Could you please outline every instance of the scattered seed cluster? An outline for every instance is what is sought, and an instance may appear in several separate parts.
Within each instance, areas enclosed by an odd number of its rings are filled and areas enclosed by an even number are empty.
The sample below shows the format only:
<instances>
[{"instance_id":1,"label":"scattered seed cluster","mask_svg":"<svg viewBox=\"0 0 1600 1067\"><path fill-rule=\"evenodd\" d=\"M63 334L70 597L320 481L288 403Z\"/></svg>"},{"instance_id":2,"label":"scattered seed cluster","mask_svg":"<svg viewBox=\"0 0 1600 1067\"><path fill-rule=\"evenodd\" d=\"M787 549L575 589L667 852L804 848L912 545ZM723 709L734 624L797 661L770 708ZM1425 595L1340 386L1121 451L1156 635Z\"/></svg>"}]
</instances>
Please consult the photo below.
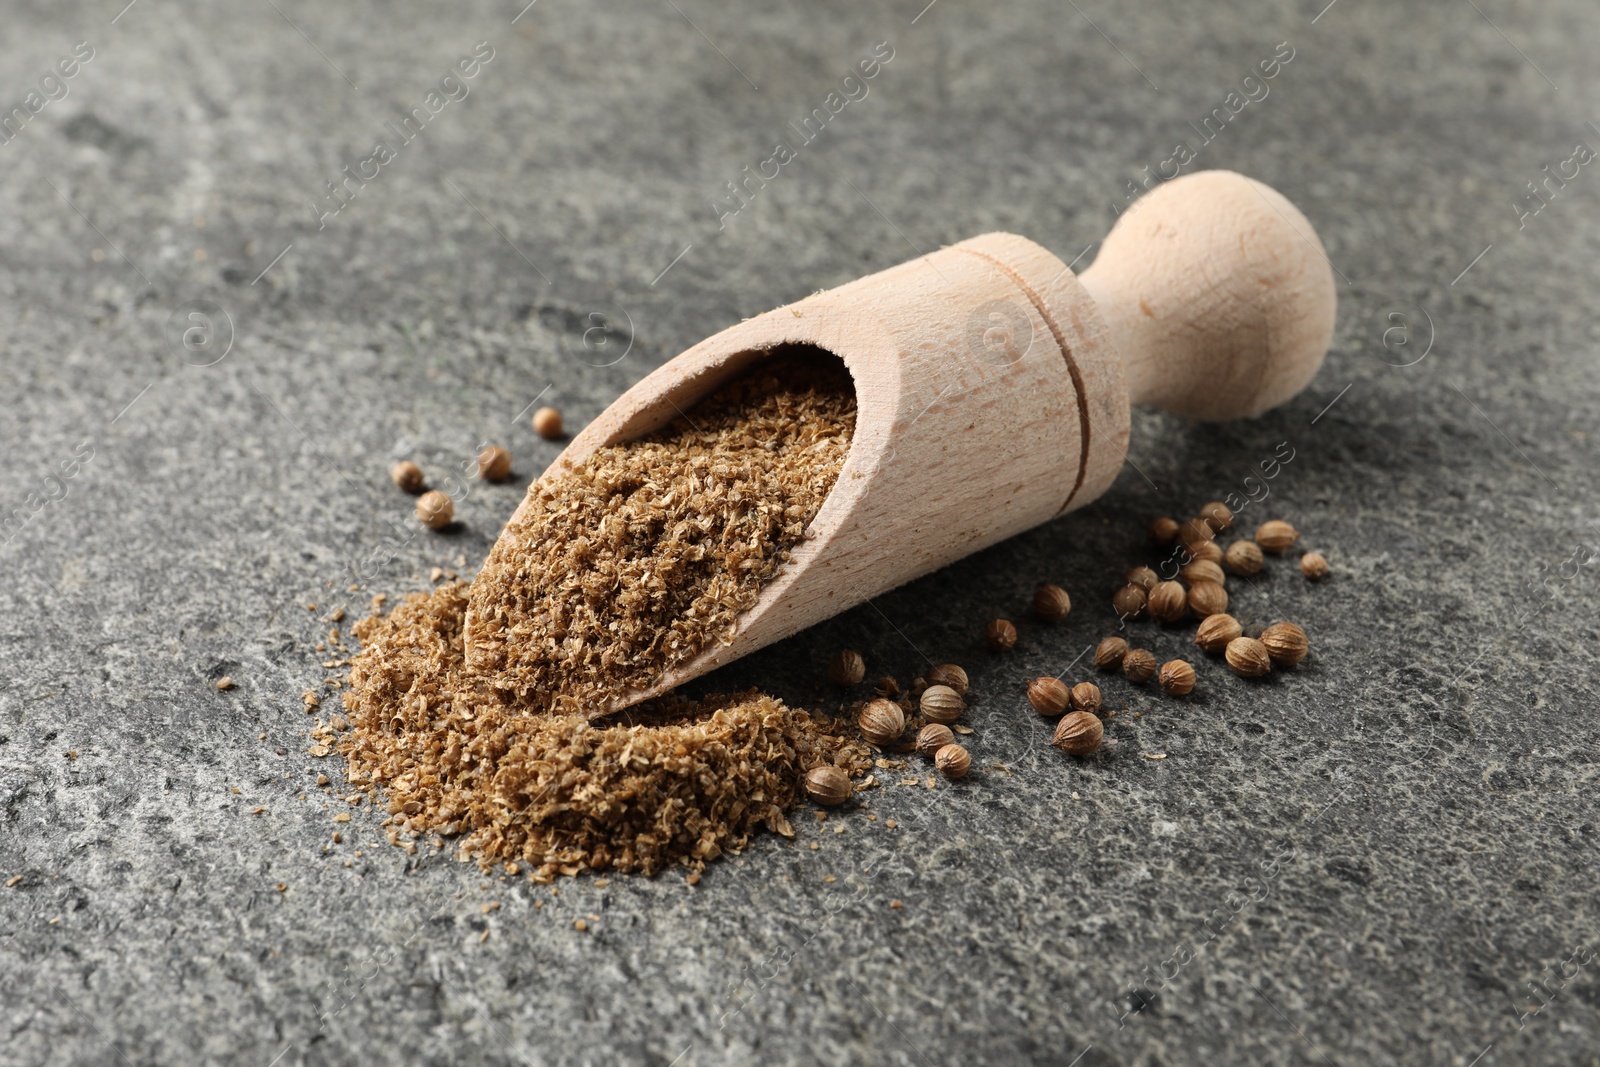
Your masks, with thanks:
<instances>
[{"instance_id":1,"label":"scattered seed cluster","mask_svg":"<svg viewBox=\"0 0 1600 1067\"><path fill-rule=\"evenodd\" d=\"M1195 643L1208 654L1223 655L1233 672L1244 677L1261 677L1274 668L1297 665L1308 653L1308 638L1301 627L1280 621L1248 637L1238 620L1228 613L1228 574L1244 578L1261 573L1268 555L1284 555L1299 541L1300 532L1278 519L1262 524L1253 539L1237 539L1224 550L1216 538L1232 528L1234 515L1222 502L1206 504L1195 517L1181 523L1170 517L1157 518L1148 527L1151 540L1167 554L1157 568L1141 564L1128 570L1112 596L1112 608L1124 624L1146 616L1165 624L1195 623ZM1085 756L1097 750L1103 740L1102 691L1092 681L1071 685L1058 677L1037 677L1027 684L1026 698L1040 716L1059 720L1050 743L1072 755ZM1105 636L1093 650L1094 667L1101 672L1120 672L1130 683L1141 684L1154 680L1165 695L1180 698L1194 693L1199 679L1193 664L1178 658L1160 664L1152 651L1131 646L1123 635ZM1060 621L1070 609L1070 598L1056 586L1040 585L1033 599L1033 617L1046 622ZM984 638L991 649L1004 652L1016 645L1015 627L1002 618L989 623ZM1307 578L1318 581L1328 574L1327 560L1319 553L1305 553L1299 565Z\"/></svg>"},{"instance_id":2,"label":"scattered seed cluster","mask_svg":"<svg viewBox=\"0 0 1600 1067\"><path fill-rule=\"evenodd\" d=\"M414 512L420 524L435 531L444 530L454 521L454 500L441 489L429 490L426 475L415 461L403 460L391 467L391 479L397 488L418 497ZM513 476L511 453L503 446L488 445L477 456L478 477L490 482L505 482ZM541 437L554 440L564 436L561 414L555 408L545 407L534 413L532 427Z\"/></svg>"},{"instance_id":3,"label":"scattered seed cluster","mask_svg":"<svg viewBox=\"0 0 1600 1067\"><path fill-rule=\"evenodd\" d=\"M970 736L973 730L958 723L967 708L969 686L967 672L957 664L943 664L930 669L926 678L917 677L903 696L896 678L885 676L876 683L872 699L845 704L841 710L854 716L861 738L887 754L917 754L933 761L936 770L950 780L965 777L970 771L971 757L967 748L954 740L957 732ZM865 675L865 660L858 651L841 649L828 663L829 680L845 688L857 686ZM807 792L819 805L834 806L838 782L826 771L807 775ZM883 756L875 761L879 769L904 769L906 763ZM870 788L878 783L875 775L863 782L860 788ZM901 780L902 785L919 784L916 778ZM930 777L923 784L932 786L934 780Z\"/></svg>"},{"instance_id":4,"label":"scattered seed cluster","mask_svg":"<svg viewBox=\"0 0 1600 1067\"><path fill-rule=\"evenodd\" d=\"M1147 566L1132 567L1112 597L1112 607L1124 624L1146 615L1165 623L1197 621L1195 643L1205 653L1222 656L1236 675L1249 678L1265 676L1272 668L1296 665L1308 654L1308 640L1303 630L1293 623L1279 622L1249 636L1236 618L1228 613L1227 575L1247 579L1262 573L1268 555L1282 556L1296 545L1302 534L1282 519L1261 523L1252 539L1236 539L1223 550L1216 538L1232 529L1234 516L1223 503L1212 502L1200 509L1199 515L1181 524L1168 516L1155 519L1147 528L1153 544L1167 554L1158 571ZM1104 671L1119 670L1131 681L1143 683L1155 675L1164 693L1178 697L1193 692L1197 674L1189 663L1175 659L1157 669L1153 653L1129 647L1124 637L1103 638L1095 652L1096 667ZM1330 570L1325 556L1310 551L1301 557L1300 568L1307 578L1319 582ZM1161 580L1161 573L1175 574L1175 579Z\"/></svg>"}]
</instances>

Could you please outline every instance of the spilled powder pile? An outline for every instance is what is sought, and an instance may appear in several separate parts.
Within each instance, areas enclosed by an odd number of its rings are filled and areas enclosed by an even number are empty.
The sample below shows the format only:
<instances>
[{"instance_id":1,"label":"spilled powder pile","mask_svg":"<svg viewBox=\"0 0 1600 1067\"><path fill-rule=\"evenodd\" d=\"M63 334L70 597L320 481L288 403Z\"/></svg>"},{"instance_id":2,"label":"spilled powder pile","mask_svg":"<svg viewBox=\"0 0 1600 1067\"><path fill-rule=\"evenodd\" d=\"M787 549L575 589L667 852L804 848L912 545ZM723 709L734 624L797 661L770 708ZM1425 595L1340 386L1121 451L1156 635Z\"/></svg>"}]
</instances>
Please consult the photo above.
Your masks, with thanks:
<instances>
[{"instance_id":1,"label":"spilled powder pile","mask_svg":"<svg viewBox=\"0 0 1600 1067\"><path fill-rule=\"evenodd\" d=\"M805 770L829 762L855 777L866 772L871 758L848 724L815 716L754 691L696 701L665 700L629 713L626 722L588 721L592 700L640 684L727 633L799 539L826 497L847 454L854 423L853 395L841 369L786 359L725 388L664 429L634 443L605 449L573 471L532 489L511 551L496 551L472 588L460 582L410 596L386 616L372 616L354 627L361 642L344 699L351 727L340 743L353 784L387 791L391 842L404 833L460 837L462 850L485 864L530 865L537 880L607 868L652 873L674 864L697 869L724 851L740 849L760 826L791 834L784 812L802 797ZM500 636L485 670L466 661L462 630L470 596L475 616L504 599L510 609L496 617Z\"/></svg>"},{"instance_id":2,"label":"spilled powder pile","mask_svg":"<svg viewBox=\"0 0 1600 1067\"><path fill-rule=\"evenodd\" d=\"M592 710L626 689L643 688L711 643L733 636L739 614L752 605L826 499L849 451L855 418L854 393L841 365L790 357L726 387L660 432L632 443L602 449L569 476L532 485L520 514L497 543L471 589L472 665L525 704L569 712Z\"/></svg>"}]
</instances>

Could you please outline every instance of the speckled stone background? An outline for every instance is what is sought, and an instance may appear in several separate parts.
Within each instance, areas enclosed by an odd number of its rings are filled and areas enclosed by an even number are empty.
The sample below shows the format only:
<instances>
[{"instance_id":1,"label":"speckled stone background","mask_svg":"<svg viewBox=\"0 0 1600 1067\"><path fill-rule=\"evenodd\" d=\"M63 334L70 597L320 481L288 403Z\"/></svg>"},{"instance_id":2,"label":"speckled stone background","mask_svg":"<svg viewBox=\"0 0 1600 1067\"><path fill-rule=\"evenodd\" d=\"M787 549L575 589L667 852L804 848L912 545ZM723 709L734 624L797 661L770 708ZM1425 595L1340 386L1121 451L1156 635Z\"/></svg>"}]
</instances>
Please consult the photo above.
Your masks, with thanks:
<instances>
[{"instance_id":1,"label":"speckled stone background","mask_svg":"<svg viewBox=\"0 0 1600 1067\"><path fill-rule=\"evenodd\" d=\"M1600 144L1595 9L1587 0L1025 3L581 4L567 0L374 4L16 1L4 12L0 109L43 105L0 150L0 523L0 1060L8 1064L641 1063L1511 1064L1600 1062L1595 771L1600 574L1595 431L1600 172L1579 160ZM794 702L821 701L825 657L847 645L903 680L944 659L972 672L975 775L933 791L891 785L825 826L801 811L795 841L766 836L689 887L679 875L529 886L423 847L414 857L383 843L378 811L345 803L338 760L310 757L301 691L321 687L328 613L426 587L430 568L472 569L520 493L463 479L458 533L417 533L386 468L413 456L441 481L492 439L531 477L556 453L527 428L528 405L554 402L579 426L654 365L737 319L988 229L1018 230L1083 267L1138 179L1284 42L1294 58L1189 167L1233 167L1278 187L1316 224L1339 276L1339 327L1325 368L1302 397L1252 423L1209 426L1138 412L1129 469L1101 501L738 664L717 685L765 684ZM1333 577L1313 588L1283 562L1233 600L1246 621L1300 620L1314 643L1305 667L1247 685L1204 656L1192 701L1106 681L1114 743L1088 762L1061 757L1021 697L1029 676L1066 671L1110 625L1110 584L1144 552L1145 521L1254 489L1241 522L1287 517L1332 561ZM894 58L780 175L720 228L715 202L881 41ZM985 652L980 627L1049 578L1073 592L1073 616L1053 629L1027 622L1012 655ZM408 145L390 129L482 41L492 56ZM325 187L382 141L399 149L340 212ZM82 40L93 53L70 80L40 82ZM1163 657L1188 651L1187 631L1139 633ZM1294 457L1266 481L1257 466L1282 448Z\"/></svg>"}]
</instances>

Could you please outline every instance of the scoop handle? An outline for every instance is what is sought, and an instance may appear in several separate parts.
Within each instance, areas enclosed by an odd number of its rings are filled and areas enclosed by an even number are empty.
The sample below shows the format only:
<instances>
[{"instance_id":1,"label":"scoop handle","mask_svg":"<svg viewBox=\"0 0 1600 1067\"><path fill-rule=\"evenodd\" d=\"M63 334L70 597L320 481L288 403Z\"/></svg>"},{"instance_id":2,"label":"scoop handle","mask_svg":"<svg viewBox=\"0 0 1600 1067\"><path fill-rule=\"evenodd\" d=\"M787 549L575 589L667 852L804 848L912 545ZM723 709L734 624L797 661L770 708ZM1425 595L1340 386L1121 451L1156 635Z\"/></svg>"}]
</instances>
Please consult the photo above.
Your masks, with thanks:
<instances>
[{"instance_id":1,"label":"scoop handle","mask_svg":"<svg viewBox=\"0 0 1600 1067\"><path fill-rule=\"evenodd\" d=\"M1201 171L1169 181L1134 202L1109 233L1092 267L1079 276L1105 321L1121 358L1131 402L1157 405L1172 413L1208 420L1255 416L1290 399L1314 377L1331 342L1337 298L1330 263L1310 222L1285 197L1264 184L1230 171Z\"/></svg>"}]
</instances>

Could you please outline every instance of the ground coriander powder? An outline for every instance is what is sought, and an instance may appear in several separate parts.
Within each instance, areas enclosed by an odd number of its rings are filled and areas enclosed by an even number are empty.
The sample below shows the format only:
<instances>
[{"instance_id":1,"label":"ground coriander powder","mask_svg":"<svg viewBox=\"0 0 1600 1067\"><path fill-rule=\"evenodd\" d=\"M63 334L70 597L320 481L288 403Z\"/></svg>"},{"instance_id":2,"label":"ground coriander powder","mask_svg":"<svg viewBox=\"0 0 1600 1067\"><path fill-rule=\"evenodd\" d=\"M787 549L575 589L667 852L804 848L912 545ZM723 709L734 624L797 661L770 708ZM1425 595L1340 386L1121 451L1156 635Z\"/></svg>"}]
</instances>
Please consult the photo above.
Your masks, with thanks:
<instances>
[{"instance_id":1,"label":"ground coriander powder","mask_svg":"<svg viewBox=\"0 0 1600 1067\"><path fill-rule=\"evenodd\" d=\"M497 543L470 591L475 633L472 665L526 703L564 711L591 710L628 689L642 689L713 642L731 638L741 614L786 560L826 498L849 451L855 420L855 396L841 365L789 357L727 386L663 429L635 442L603 448L569 474L531 486L521 516Z\"/></svg>"},{"instance_id":2,"label":"ground coriander powder","mask_svg":"<svg viewBox=\"0 0 1600 1067\"><path fill-rule=\"evenodd\" d=\"M437 833L486 865L528 866L539 881L602 869L654 873L672 865L699 869L722 852L739 850L760 827L791 835L785 812L804 797L806 771L823 764L859 778L872 763L849 723L794 708L757 691L692 700L669 697L631 710L616 720L591 721L588 714L609 697L640 687L736 630L739 618L803 538L847 457L856 419L853 388L838 361L789 357L770 361L645 438L601 449L582 464L531 486L522 516L500 540L474 583L449 582L355 625L363 649L354 656L344 702L350 726L339 741L353 784L386 794L390 839ZM469 605L489 637L468 663L462 631Z\"/></svg>"}]
</instances>

